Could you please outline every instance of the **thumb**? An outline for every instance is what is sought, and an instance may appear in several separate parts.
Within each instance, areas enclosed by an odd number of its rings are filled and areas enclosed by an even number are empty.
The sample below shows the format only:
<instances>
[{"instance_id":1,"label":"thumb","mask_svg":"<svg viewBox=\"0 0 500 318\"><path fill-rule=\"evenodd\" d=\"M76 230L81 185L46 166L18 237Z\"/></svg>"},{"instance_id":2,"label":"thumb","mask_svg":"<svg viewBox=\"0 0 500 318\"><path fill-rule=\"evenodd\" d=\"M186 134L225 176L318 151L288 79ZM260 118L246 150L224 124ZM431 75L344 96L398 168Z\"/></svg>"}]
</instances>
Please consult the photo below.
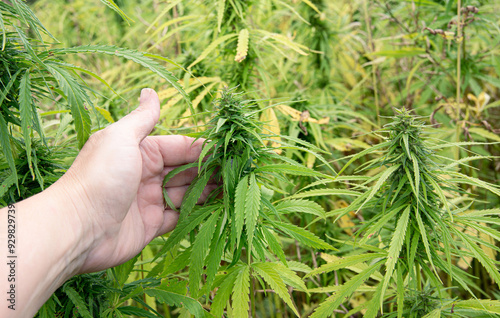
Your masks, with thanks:
<instances>
[{"instance_id":1,"label":"thumb","mask_svg":"<svg viewBox=\"0 0 500 318\"><path fill-rule=\"evenodd\" d=\"M150 134L159 119L160 113L160 105L159 98L154 89L146 88L142 89L139 101L139 107L137 108L117 122L122 129L126 129L128 133L133 133L135 136L138 142L141 142L144 138Z\"/></svg>"}]
</instances>

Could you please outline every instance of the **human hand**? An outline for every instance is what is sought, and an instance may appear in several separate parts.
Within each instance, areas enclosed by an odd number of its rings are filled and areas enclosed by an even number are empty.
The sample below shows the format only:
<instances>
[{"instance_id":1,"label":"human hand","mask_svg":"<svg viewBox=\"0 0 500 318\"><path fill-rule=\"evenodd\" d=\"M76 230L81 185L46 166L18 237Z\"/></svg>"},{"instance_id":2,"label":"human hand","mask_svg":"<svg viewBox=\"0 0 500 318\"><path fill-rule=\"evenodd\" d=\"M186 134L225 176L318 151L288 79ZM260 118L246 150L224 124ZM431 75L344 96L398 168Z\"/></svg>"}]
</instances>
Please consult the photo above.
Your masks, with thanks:
<instances>
[{"instance_id":1,"label":"human hand","mask_svg":"<svg viewBox=\"0 0 500 318\"><path fill-rule=\"evenodd\" d=\"M146 89L141 92L140 106L124 118L91 136L66 174L49 188L34 196L6 208L0 209L0 228L6 230L9 210L17 224L13 235L17 238L15 248L16 253L14 275L10 267L0 265L0 276L17 275L23 279L9 281L10 284L0 284L0 292L6 296L8 291L14 290L15 310L11 310L9 299L0 306L0 317L31 317L59 286L76 274L101 270L118 265L134 257L155 237L173 229L177 223L178 212L164 208L162 183L165 175L177 166L196 161L199 157L203 141L180 136L148 136L159 118L160 108L158 97L154 90ZM179 207L187 187L197 174L196 169L189 169L170 180L167 185L167 191L174 205ZM7 246L8 239L6 231L0 231L0 246ZM200 200L202 202L216 185L208 184ZM2 263L8 264L7 258L2 258Z\"/></svg>"},{"instance_id":2,"label":"human hand","mask_svg":"<svg viewBox=\"0 0 500 318\"><path fill-rule=\"evenodd\" d=\"M87 227L87 241L81 242L85 247L85 259L79 269L79 273L97 271L118 265L130 259L138 253L155 237L172 230L177 223L178 213L164 206L162 183L165 175L175 167L198 160L203 142L199 140L193 144L193 139L181 136L146 136L151 132L159 118L160 110L159 98L153 89L145 89L141 92L140 106L124 118L91 136L68 171L55 186L59 187L72 199L75 212L83 226ZM167 185L167 191L175 206L179 207L187 187L196 175L196 169L190 169L170 180ZM212 184L207 186L201 201L217 186Z\"/></svg>"}]
</instances>

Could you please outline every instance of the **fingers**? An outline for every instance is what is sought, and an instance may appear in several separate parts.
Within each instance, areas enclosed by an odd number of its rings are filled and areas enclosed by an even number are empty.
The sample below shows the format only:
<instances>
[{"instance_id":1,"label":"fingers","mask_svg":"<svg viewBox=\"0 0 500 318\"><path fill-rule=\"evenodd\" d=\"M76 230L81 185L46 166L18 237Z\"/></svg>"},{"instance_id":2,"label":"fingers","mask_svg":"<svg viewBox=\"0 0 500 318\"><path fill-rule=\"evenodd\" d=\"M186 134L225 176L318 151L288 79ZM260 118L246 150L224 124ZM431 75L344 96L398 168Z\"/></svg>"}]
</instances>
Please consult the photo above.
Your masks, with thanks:
<instances>
[{"instance_id":1,"label":"fingers","mask_svg":"<svg viewBox=\"0 0 500 318\"><path fill-rule=\"evenodd\" d=\"M199 158L203 145L204 140L200 139L196 140L190 137L175 135L169 136L153 136L147 137L156 143L164 161L164 166L177 166L197 161Z\"/></svg>"},{"instance_id":2,"label":"fingers","mask_svg":"<svg viewBox=\"0 0 500 318\"><path fill-rule=\"evenodd\" d=\"M156 234L156 236L165 234L173 230L177 224L178 219L179 217L179 213L172 210L165 210L163 214L163 223L162 225Z\"/></svg>"},{"instance_id":3,"label":"fingers","mask_svg":"<svg viewBox=\"0 0 500 318\"><path fill-rule=\"evenodd\" d=\"M166 188L167 193L173 204L178 209L181 205L185 194L188 188L187 184L186 186L182 186L172 187ZM215 184L208 184L203 191L200 197L197 202L197 204L200 204L204 202L208 198L212 191L216 189L219 186Z\"/></svg>"},{"instance_id":4,"label":"fingers","mask_svg":"<svg viewBox=\"0 0 500 318\"><path fill-rule=\"evenodd\" d=\"M179 216L179 213L168 208L163 212L163 222L154 236L162 235L171 231L176 227ZM180 207L185 193L188 187L189 186L181 186L179 187L171 187L166 189L168 194L176 208ZM208 184L203 191L201 196L198 200L197 204L203 203L211 193L214 190L219 186L215 184Z\"/></svg>"},{"instance_id":5,"label":"fingers","mask_svg":"<svg viewBox=\"0 0 500 318\"><path fill-rule=\"evenodd\" d=\"M174 176L167 182L165 186L168 187L174 187L188 185L191 183L198 174L198 169L197 167L193 167L183 171L179 173ZM162 179L170 172L176 168L178 167L165 167L162 176L161 174Z\"/></svg>"},{"instance_id":6,"label":"fingers","mask_svg":"<svg viewBox=\"0 0 500 318\"><path fill-rule=\"evenodd\" d=\"M159 119L160 111L160 102L157 93L152 89L146 88L141 91L139 105L140 106L117 122L116 125L126 133L133 133L139 143L147 136L150 134Z\"/></svg>"},{"instance_id":7,"label":"fingers","mask_svg":"<svg viewBox=\"0 0 500 318\"><path fill-rule=\"evenodd\" d=\"M174 176L166 183L165 187L174 187L187 185L191 184L198 174L198 167L194 167L185 170L179 173ZM166 175L177 167L166 167L161 175L162 181ZM213 183L213 184L217 183L217 179L214 173L209 180L209 183Z\"/></svg>"}]
</instances>

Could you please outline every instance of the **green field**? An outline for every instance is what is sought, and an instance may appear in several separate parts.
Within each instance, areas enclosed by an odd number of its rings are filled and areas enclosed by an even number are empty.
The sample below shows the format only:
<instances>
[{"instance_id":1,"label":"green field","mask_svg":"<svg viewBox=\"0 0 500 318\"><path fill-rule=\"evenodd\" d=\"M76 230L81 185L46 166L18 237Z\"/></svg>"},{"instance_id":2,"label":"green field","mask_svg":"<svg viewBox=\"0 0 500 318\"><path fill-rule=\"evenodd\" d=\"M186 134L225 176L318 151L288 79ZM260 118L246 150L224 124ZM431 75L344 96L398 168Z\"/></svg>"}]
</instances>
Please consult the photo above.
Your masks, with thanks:
<instances>
[{"instance_id":1,"label":"green field","mask_svg":"<svg viewBox=\"0 0 500 318\"><path fill-rule=\"evenodd\" d=\"M179 224L173 232L153 240L141 253L127 263L102 272L79 275L64 283L41 309L35 317L366 317L500 317L500 218L500 3L496 0L212 0L11 0L0 2L0 148L0 207L30 197L46 188L63 176L91 134L117 121L137 107L141 89L149 87L158 91L162 112L152 135L185 135L207 139L202 158L189 167L199 167L199 174L184 198ZM213 173L222 186L203 206L195 204Z\"/></svg>"}]
</instances>

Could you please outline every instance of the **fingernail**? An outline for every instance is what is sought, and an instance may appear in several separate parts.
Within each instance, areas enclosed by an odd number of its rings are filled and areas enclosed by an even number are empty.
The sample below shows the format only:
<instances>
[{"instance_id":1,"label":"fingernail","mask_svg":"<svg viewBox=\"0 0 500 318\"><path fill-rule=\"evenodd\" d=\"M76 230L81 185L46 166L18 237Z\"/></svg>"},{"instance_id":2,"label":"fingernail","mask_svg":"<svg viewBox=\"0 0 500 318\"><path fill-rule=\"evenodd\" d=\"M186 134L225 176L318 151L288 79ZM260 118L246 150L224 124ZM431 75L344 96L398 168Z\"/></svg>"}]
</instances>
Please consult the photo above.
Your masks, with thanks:
<instances>
[{"instance_id":1,"label":"fingernail","mask_svg":"<svg viewBox=\"0 0 500 318\"><path fill-rule=\"evenodd\" d=\"M140 99L141 100L142 100L150 96L151 90L150 88L145 88L141 90Z\"/></svg>"}]
</instances>

